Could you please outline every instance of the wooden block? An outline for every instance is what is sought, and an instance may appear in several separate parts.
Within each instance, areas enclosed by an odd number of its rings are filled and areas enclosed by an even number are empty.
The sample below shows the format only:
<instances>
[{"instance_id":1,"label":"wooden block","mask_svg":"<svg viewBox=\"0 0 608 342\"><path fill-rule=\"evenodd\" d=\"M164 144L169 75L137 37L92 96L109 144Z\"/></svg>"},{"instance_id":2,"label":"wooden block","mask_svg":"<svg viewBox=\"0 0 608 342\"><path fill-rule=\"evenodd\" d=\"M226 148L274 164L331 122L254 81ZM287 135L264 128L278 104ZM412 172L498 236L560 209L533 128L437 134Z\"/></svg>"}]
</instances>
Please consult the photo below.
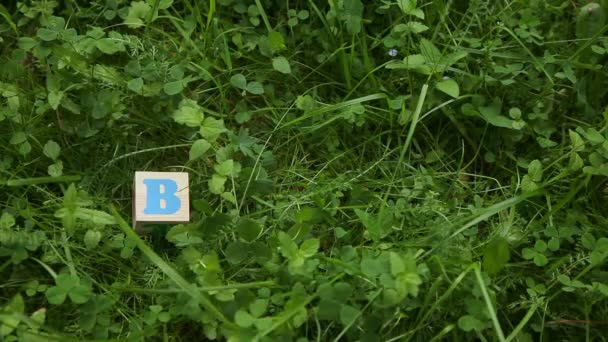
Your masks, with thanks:
<instances>
[{"instance_id":1,"label":"wooden block","mask_svg":"<svg viewBox=\"0 0 608 342\"><path fill-rule=\"evenodd\" d=\"M180 172L139 172L135 172L134 187L133 212L133 223L134 227L139 227L141 223L182 223L190 221L189 198L189 188L188 173Z\"/></svg>"}]
</instances>

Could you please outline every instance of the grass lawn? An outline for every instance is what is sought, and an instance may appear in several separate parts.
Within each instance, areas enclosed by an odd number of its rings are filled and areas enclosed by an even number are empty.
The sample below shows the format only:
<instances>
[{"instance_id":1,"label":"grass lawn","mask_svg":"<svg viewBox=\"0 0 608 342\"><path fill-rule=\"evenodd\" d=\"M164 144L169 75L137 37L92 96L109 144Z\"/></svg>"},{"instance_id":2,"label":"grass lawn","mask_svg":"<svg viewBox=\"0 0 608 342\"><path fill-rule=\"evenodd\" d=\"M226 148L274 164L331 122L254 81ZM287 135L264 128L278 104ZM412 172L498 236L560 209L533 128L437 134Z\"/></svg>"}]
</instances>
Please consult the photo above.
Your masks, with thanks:
<instances>
[{"instance_id":1,"label":"grass lawn","mask_svg":"<svg viewBox=\"0 0 608 342\"><path fill-rule=\"evenodd\" d=\"M607 341L608 330L608 1L568 0L285 0L26 0L0 3L0 341L445 341ZM186 172L189 178L190 221L183 223L131 225L135 171Z\"/></svg>"}]
</instances>

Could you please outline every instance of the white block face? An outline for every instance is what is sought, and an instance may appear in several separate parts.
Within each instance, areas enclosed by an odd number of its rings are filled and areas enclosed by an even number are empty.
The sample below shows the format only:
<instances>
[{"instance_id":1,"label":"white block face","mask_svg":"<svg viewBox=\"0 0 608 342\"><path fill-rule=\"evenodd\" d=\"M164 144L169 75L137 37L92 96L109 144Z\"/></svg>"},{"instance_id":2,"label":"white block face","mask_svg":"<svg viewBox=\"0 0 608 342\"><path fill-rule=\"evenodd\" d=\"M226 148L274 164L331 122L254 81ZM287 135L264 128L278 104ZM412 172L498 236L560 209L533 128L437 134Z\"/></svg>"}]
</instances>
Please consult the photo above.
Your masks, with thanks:
<instances>
[{"instance_id":1,"label":"white block face","mask_svg":"<svg viewBox=\"0 0 608 342\"><path fill-rule=\"evenodd\" d=\"M181 223L190 221L189 200L189 186L188 173L180 172L135 172L133 216L135 222Z\"/></svg>"}]
</instances>

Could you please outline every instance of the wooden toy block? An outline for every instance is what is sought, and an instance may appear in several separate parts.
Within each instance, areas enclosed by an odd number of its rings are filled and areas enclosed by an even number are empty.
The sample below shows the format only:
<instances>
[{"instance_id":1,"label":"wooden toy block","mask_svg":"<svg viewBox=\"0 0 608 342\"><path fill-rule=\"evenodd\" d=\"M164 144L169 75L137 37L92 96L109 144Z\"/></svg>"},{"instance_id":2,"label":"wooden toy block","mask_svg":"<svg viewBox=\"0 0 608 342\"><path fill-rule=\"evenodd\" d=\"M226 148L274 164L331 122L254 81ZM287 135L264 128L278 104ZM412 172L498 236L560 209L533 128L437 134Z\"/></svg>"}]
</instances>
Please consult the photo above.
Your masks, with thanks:
<instances>
[{"instance_id":1,"label":"wooden toy block","mask_svg":"<svg viewBox=\"0 0 608 342\"><path fill-rule=\"evenodd\" d=\"M182 223L190 221L189 198L189 186L188 173L182 172L139 172L135 172L134 187L133 212L133 225L136 229L143 223Z\"/></svg>"}]
</instances>

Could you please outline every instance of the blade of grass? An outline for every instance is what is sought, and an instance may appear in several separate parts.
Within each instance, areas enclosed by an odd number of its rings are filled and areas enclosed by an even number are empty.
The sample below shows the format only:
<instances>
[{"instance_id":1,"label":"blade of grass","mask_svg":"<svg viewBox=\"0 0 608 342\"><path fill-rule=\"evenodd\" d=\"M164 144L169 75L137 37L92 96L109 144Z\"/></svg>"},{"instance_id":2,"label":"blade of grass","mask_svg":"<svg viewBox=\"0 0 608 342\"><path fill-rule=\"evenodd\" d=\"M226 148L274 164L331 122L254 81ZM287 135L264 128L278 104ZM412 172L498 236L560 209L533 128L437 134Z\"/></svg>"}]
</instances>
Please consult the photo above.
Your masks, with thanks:
<instances>
[{"instance_id":1,"label":"blade of grass","mask_svg":"<svg viewBox=\"0 0 608 342\"><path fill-rule=\"evenodd\" d=\"M319 296L318 292L309 296L304 300L303 300L297 305L292 306L290 309L286 310L275 319L273 324L270 327L263 331L259 331L255 338L252 340L257 341L270 333L289 321L289 319L299 312L303 308ZM333 278L330 282L330 284L342 278L343 278L344 274L339 274Z\"/></svg>"},{"instance_id":2,"label":"blade of grass","mask_svg":"<svg viewBox=\"0 0 608 342\"><path fill-rule=\"evenodd\" d=\"M337 104L329 105L325 106L321 108L312 110L305 114L280 126L278 129L283 129L294 125L300 122L313 117L321 114L346 108L355 104L359 104L379 99L383 99L387 97L387 95L382 93L377 93L351 100L342 102ZM323 124L319 127L325 126Z\"/></svg>"},{"instance_id":3,"label":"blade of grass","mask_svg":"<svg viewBox=\"0 0 608 342\"><path fill-rule=\"evenodd\" d=\"M510 30L510 29L503 25L499 26L515 39L519 44L526 52L530 57L538 69L539 68L543 72L551 84L552 85L554 84L554 80L544 67L542 63L539 62L539 61L529 48L521 41L517 35Z\"/></svg>"},{"instance_id":4,"label":"blade of grass","mask_svg":"<svg viewBox=\"0 0 608 342\"><path fill-rule=\"evenodd\" d=\"M261 0L255 0L255 1L257 8L261 15L268 32L272 32L273 30L271 26L267 16L263 7L260 1Z\"/></svg>"},{"instance_id":5,"label":"blade of grass","mask_svg":"<svg viewBox=\"0 0 608 342\"><path fill-rule=\"evenodd\" d=\"M45 177L27 178L8 180L6 185L10 187L17 186L23 186L39 184L56 183L67 183L76 182L81 179L81 175L66 175L68 176L52 177Z\"/></svg>"},{"instance_id":6,"label":"blade of grass","mask_svg":"<svg viewBox=\"0 0 608 342\"><path fill-rule=\"evenodd\" d=\"M266 287L270 287L275 288L282 287L278 285L273 281L260 281L258 282L244 283L240 283L217 286L197 287L196 290L202 292L208 292L228 290L235 289L244 289ZM148 288L124 287L114 287L111 289L115 290L127 292L142 293L182 293L187 291L181 288L168 288L164 289Z\"/></svg>"},{"instance_id":7,"label":"blade of grass","mask_svg":"<svg viewBox=\"0 0 608 342\"><path fill-rule=\"evenodd\" d=\"M6 8L1 4L0 5L0 16L2 16L8 24L13 30L17 35L18 33L17 27L15 24L12 19L10 14Z\"/></svg>"},{"instance_id":8,"label":"blade of grass","mask_svg":"<svg viewBox=\"0 0 608 342\"><path fill-rule=\"evenodd\" d=\"M522 319L520 322L511 333L505 340L505 342L508 342L515 338L516 338L519 333L528 322L536 311L538 307L538 306L535 302L529 309L526 314Z\"/></svg>"},{"instance_id":9,"label":"blade of grass","mask_svg":"<svg viewBox=\"0 0 608 342\"><path fill-rule=\"evenodd\" d=\"M362 28L362 33L359 35L360 49L359 49L362 56L364 65L367 72L366 77L369 75L375 92L379 88L379 84L374 74L373 64L369 55L370 51L367 42L367 37L365 33L365 27Z\"/></svg>"},{"instance_id":10,"label":"blade of grass","mask_svg":"<svg viewBox=\"0 0 608 342\"><path fill-rule=\"evenodd\" d=\"M408 149L411 142L413 138L414 133L416 129L422 109L422 107L425 101L428 90L428 84L424 84L421 90L420 94L415 111L413 114L412 121L408 133L404 146L403 145L402 155L403 156ZM403 161L401 156L399 161Z\"/></svg>"},{"instance_id":11,"label":"blade of grass","mask_svg":"<svg viewBox=\"0 0 608 342\"><path fill-rule=\"evenodd\" d=\"M522 202L532 197L540 195L544 192L543 187L534 192L523 194L504 200L476 213L475 213L467 218L468 222L459 228L444 240L432 247L418 258L423 259L434 252L438 248L442 247L445 243L463 232L467 229L481 222L498 213ZM459 223L454 224L453 227L461 224L459 220Z\"/></svg>"},{"instance_id":12,"label":"blade of grass","mask_svg":"<svg viewBox=\"0 0 608 342\"><path fill-rule=\"evenodd\" d=\"M351 322L349 322L335 338L332 342L338 342L356 321L363 313L374 301L379 294L383 292L382 291L381 289L374 294L372 296L369 300L368 302L362 310L353 318Z\"/></svg>"},{"instance_id":13,"label":"blade of grass","mask_svg":"<svg viewBox=\"0 0 608 342\"><path fill-rule=\"evenodd\" d=\"M216 8L216 0L210 0L209 3L209 10L207 14L207 21L206 28L207 30L210 26L211 22L213 19L215 14Z\"/></svg>"},{"instance_id":14,"label":"blade of grass","mask_svg":"<svg viewBox=\"0 0 608 342\"><path fill-rule=\"evenodd\" d=\"M504 334L501 327L487 290L487 286L483 280L479 264L476 264L474 269L476 277L486 304L488 312L492 320L493 325L499 341L504 342L505 340Z\"/></svg>"},{"instance_id":15,"label":"blade of grass","mask_svg":"<svg viewBox=\"0 0 608 342\"><path fill-rule=\"evenodd\" d=\"M457 287L464 278L475 266L475 264L471 264L463 271L460 274L454 281L450 287L438 298L428 311L421 317L422 311L421 311L416 320L416 327L417 327L414 331L410 331L410 336L407 340L411 339L414 335L415 331L423 328L422 323L426 321L430 316L431 314L439 305L441 303L448 298Z\"/></svg>"},{"instance_id":16,"label":"blade of grass","mask_svg":"<svg viewBox=\"0 0 608 342\"><path fill-rule=\"evenodd\" d=\"M417 124L419 120L423 105L425 101L428 90L428 83L425 83L421 89L416 108L412 116L411 122L406 140L404 144L401 148L401 152L397 164L399 166L401 166L405 157L406 151L408 150L412 140ZM394 168L393 173L391 179L391 185L387 187L384 193L384 202L386 202L391 191L398 172L398 168Z\"/></svg>"},{"instance_id":17,"label":"blade of grass","mask_svg":"<svg viewBox=\"0 0 608 342\"><path fill-rule=\"evenodd\" d=\"M226 318L222 312L203 294L193 285L184 278L171 266L166 262L146 244L121 216L114 206L112 206L111 211L121 229L127 237L133 240L140 251L147 257L164 273L194 299L198 301L211 315L231 328L237 328L237 326Z\"/></svg>"}]
</instances>

